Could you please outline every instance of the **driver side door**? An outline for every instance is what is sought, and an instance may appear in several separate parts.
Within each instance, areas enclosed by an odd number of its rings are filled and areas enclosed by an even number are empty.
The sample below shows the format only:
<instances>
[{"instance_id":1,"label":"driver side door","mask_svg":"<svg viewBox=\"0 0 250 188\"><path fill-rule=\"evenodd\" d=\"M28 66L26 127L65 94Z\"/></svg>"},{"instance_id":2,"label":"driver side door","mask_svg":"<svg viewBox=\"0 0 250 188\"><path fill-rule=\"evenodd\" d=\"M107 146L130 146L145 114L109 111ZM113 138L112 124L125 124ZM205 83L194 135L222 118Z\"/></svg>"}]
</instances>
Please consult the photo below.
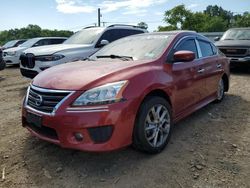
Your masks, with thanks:
<instances>
[{"instance_id":1,"label":"driver side door","mask_svg":"<svg viewBox=\"0 0 250 188\"><path fill-rule=\"evenodd\" d=\"M189 37L182 40L181 41L174 50L174 52L185 50L191 51L195 53L195 60L188 62L174 62L172 65L172 71L174 90L173 97L174 95L175 114L178 119L178 116L182 116L193 112L196 108L202 98L202 93L205 88L205 81L203 77L203 73L202 62L199 58L198 50L196 41L194 37Z\"/></svg>"}]
</instances>

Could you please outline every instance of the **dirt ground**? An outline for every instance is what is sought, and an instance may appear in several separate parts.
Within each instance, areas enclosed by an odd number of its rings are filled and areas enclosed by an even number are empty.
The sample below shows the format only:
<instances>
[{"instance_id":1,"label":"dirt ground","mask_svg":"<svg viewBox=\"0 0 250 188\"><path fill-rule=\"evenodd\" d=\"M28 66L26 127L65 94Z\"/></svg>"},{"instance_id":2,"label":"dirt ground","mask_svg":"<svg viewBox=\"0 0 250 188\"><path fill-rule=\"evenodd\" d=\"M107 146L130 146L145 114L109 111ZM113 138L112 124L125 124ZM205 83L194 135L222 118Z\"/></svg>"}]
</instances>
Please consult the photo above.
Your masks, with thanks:
<instances>
[{"instance_id":1,"label":"dirt ground","mask_svg":"<svg viewBox=\"0 0 250 188\"><path fill-rule=\"evenodd\" d=\"M0 173L0 187L6 188L13 187L58 187L62 188L67 187L133 187L141 188L146 187L154 188L163 187L177 188L196 187L250 187L250 71L242 70L234 71L231 76L230 91L226 96L223 102L219 104L210 104L177 124L174 129L171 141L164 151L157 155L144 154L134 150L130 147L118 151L107 153L87 153L78 151L63 149L57 146L40 140L30 135L27 130L21 127L21 102L30 80L22 78L17 67L8 67L0 73Z\"/></svg>"}]
</instances>

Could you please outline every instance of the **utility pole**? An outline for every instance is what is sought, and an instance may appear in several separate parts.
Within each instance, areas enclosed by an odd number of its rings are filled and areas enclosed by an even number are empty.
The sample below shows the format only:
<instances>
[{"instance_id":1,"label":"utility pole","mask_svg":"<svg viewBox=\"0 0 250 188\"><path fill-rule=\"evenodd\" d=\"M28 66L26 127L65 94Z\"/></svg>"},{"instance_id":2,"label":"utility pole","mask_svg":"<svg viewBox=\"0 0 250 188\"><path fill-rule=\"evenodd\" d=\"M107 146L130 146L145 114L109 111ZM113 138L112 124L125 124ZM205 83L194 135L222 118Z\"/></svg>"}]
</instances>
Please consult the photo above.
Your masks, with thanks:
<instances>
[{"instance_id":1,"label":"utility pole","mask_svg":"<svg viewBox=\"0 0 250 188\"><path fill-rule=\"evenodd\" d=\"M98 27L102 26L101 25L101 15L100 8L98 8Z\"/></svg>"}]
</instances>

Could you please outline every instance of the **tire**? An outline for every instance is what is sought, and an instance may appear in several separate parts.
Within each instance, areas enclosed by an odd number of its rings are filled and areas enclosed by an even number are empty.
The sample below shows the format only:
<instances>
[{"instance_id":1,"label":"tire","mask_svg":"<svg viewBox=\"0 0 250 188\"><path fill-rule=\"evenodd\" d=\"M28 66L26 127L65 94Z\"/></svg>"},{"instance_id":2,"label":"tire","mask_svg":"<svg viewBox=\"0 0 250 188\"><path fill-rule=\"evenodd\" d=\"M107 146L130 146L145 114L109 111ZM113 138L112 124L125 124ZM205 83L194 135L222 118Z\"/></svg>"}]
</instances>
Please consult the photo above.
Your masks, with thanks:
<instances>
[{"instance_id":1,"label":"tire","mask_svg":"<svg viewBox=\"0 0 250 188\"><path fill-rule=\"evenodd\" d=\"M218 83L217 92L217 100L216 98L215 103L219 103L224 99L225 93L225 84L222 78L221 77Z\"/></svg>"},{"instance_id":2,"label":"tire","mask_svg":"<svg viewBox=\"0 0 250 188\"><path fill-rule=\"evenodd\" d=\"M4 61L0 59L0 71L4 69L5 69L6 64L5 63Z\"/></svg>"},{"instance_id":3,"label":"tire","mask_svg":"<svg viewBox=\"0 0 250 188\"><path fill-rule=\"evenodd\" d=\"M166 146L170 139L171 134L172 130L172 115L171 108L168 102L164 98L155 96L151 96L146 98L140 107L136 120L133 133L133 146L137 149L148 153L155 154L161 152Z\"/></svg>"}]
</instances>

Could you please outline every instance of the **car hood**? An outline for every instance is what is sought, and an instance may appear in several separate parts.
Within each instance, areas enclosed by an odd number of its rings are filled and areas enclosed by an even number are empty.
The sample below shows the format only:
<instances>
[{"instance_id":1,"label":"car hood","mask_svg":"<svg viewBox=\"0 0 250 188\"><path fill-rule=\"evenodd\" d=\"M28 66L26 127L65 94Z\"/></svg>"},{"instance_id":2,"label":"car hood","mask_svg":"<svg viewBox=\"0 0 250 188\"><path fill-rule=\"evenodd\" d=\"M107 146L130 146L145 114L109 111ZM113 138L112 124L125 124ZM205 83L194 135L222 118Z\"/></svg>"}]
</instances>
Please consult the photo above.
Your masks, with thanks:
<instances>
[{"instance_id":1,"label":"car hood","mask_svg":"<svg viewBox=\"0 0 250 188\"><path fill-rule=\"evenodd\" d=\"M28 48L26 47L22 47L18 46L20 47L16 47L5 49L4 52L12 52L17 51L15 52L19 51L22 51Z\"/></svg>"},{"instance_id":2,"label":"car hood","mask_svg":"<svg viewBox=\"0 0 250 188\"><path fill-rule=\"evenodd\" d=\"M83 48L87 48L91 46L92 45L82 44L59 44L55 45L50 45L37 47L31 48L27 50L24 51L24 53L32 53L36 56L45 55L51 55L57 52L64 51L62 50L67 50Z\"/></svg>"},{"instance_id":3,"label":"car hood","mask_svg":"<svg viewBox=\"0 0 250 188\"><path fill-rule=\"evenodd\" d=\"M250 47L250 40L222 40L217 42L214 44L218 47Z\"/></svg>"},{"instance_id":4,"label":"car hood","mask_svg":"<svg viewBox=\"0 0 250 188\"><path fill-rule=\"evenodd\" d=\"M69 90L85 90L88 86L88 84L93 84L94 81L96 85L100 84L104 84L110 82L117 81L121 79L125 79L127 78L122 78L121 73L128 69L133 68L146 63L151 62L152 61L130 61L112 60L107 61L79 61L71 63L59 65L48 69L42 72L35 77L32 84L39 87L44 88L50 89ZM128 71L126 76L131 76L131 74L136 74L135 70L131 71Z\"/></svg>"}]
</instances>

